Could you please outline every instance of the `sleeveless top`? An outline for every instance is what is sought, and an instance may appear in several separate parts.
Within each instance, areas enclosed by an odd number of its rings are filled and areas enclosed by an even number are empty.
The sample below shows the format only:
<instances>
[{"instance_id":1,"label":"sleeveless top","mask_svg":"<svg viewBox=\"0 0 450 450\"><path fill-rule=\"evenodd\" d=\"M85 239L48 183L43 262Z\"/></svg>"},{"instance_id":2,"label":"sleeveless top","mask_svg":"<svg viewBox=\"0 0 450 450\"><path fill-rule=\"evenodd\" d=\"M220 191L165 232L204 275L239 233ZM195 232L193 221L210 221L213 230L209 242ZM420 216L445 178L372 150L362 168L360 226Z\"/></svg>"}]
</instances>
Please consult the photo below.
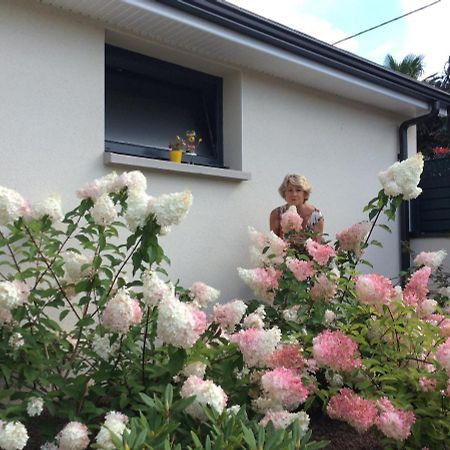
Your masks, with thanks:
<instances>
[{"instance_id":1,"label":"sleeveless top","mask_svg":"<svg viewBox=\"0 0 450 450\"><path fill-rule=\"evenodd\" d=\"M322 213L316 207L313 212L311 214L306 225L303 230L308 232L309 231L313 231L315 226L323 217ZM289 205L286 204L277 208L279 221L281 221L281 217L283 213L284 213L288 210L289 206Z\"/></svg>"}]
</instances>

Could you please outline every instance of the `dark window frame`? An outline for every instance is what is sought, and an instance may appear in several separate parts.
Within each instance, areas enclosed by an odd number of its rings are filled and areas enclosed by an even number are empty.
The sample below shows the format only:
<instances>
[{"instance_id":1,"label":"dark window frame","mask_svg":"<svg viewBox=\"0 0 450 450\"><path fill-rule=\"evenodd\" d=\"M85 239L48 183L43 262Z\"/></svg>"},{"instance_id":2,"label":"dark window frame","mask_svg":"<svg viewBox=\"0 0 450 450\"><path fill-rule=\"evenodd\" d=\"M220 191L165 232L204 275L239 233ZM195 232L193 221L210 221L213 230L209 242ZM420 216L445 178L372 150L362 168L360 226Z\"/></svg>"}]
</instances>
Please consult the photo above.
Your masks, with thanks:
<instances>
[{"instance_id":1,"label":"dark window frame","mask_svg":"<svg viewBox=\"0 0 450 450\"><path fill-rule=\"evenodd\" d=\"M223 82L222 78L211 75L117 47L105 44L105 103L108 92L107 74L113 71L117 71L124 75L128 74L132 77L145 77L151 82L161 82L167 85L173 84L179 89L183 89L190 92L194 92L201 97L202 110L203 114L201 119L208 136L203 140L208 141L208 155L197 155L193 160L196 164L223 168ZM166 148L153 145L146 145L130 141L112 140L105 138L105 151L122 154L164 160L168 160L168 152ZM167 139L175 139L174 135ZM186 130L180 130L180 135Z\"/></svg>"}]
</instances>

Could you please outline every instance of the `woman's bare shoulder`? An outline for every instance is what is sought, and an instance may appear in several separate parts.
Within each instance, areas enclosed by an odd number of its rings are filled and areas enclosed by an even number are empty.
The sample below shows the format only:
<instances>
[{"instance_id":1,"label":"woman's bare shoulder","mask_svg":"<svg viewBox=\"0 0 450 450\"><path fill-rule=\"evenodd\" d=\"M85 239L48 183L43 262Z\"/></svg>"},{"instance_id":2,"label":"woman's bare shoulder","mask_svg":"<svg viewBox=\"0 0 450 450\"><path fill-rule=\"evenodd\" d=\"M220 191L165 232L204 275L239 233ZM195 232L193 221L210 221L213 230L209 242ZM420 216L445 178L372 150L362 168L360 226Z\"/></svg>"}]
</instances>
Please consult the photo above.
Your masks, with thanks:
<instances>
[{"instance_id":1,"label":"woman's bare shoulder","mask_svg":"<svg viewBox=\"0 0 450 450\"><path fill-rule=\"evenodd\" d=\"M312 213L317 210L319 210L313 204L307 203L308 204L304 204L305 211L308 215Z\"/></svg>"}]
</instances>

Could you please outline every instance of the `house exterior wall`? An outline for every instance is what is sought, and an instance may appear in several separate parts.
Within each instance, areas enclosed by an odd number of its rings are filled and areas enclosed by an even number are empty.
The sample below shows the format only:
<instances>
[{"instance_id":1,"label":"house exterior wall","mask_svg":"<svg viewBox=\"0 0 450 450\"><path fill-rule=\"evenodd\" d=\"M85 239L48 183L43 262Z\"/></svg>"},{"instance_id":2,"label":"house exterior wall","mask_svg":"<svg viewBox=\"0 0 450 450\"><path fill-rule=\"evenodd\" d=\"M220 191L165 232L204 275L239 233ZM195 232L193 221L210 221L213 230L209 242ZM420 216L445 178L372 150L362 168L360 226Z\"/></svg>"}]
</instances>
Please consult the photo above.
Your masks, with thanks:
<instances>
[{"instance_id":1,"label":"house exterior wall","mask_svg":"<svg viewBox=\"0 0 450 450\"><path fill-rule=\"evenodd\" d=\"M247 225L267 232L269 211L283 202L276 190L286 173L301 172L309 178L313 187L311 202L324 211L326 231L333 239L337 231L365 218L361 208L379 191L377 173L395 161L397 152L397 126L404 118L264 75L235 68L225 68L225 76L225 118L225 152L230 152L233 161L252 174L252 180L242 182L158 171L146 171L151 195L190 189L194 196L194 204L186 220L160 241L172 262L169 272L173 281L178 279L184 287L199 279L223 291L222 301L249 295L236 273L236 266L249 267ZM2 1L0 5L0 56L5 63L0 74L0 96L5 107L0 112L1 159L2 163L0 184L16 189L32 201L37 201L54 192L59 192L67 209L75 205L75 189L86 182L106 174L112 169L103 165L104 133L104 56L105 31L102 26L45 6L19 1ZM394 224L392 235L377 229L373 237L383 242L386 249L372 248L367 255L380 273L391 277L398 273L399 259L398 229Z\"/></svg>"}]
</instances>

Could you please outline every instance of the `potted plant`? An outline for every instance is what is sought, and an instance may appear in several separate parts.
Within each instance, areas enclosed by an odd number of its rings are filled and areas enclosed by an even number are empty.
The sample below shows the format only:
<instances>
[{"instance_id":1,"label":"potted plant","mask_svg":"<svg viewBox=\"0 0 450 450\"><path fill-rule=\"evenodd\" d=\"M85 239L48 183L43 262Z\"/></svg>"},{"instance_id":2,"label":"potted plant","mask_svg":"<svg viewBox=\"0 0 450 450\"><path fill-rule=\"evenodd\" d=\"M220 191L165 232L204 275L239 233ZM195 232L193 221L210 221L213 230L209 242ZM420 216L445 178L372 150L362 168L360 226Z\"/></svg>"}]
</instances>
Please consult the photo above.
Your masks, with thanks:
<instances>
[{"instance_id":1,"label":"potted plant","mask_svg":"<svg viewBox=\"0 0 450 450\"><path fill-rule=\"evenodd\" d=\"M186 143L184 139L180 138L180 136L176 136L176 139L174 143L170 143L169 146L169 161L177 163L181 163L182 159L182 155L186 146Z\"/></svg>"}]
</instances>

